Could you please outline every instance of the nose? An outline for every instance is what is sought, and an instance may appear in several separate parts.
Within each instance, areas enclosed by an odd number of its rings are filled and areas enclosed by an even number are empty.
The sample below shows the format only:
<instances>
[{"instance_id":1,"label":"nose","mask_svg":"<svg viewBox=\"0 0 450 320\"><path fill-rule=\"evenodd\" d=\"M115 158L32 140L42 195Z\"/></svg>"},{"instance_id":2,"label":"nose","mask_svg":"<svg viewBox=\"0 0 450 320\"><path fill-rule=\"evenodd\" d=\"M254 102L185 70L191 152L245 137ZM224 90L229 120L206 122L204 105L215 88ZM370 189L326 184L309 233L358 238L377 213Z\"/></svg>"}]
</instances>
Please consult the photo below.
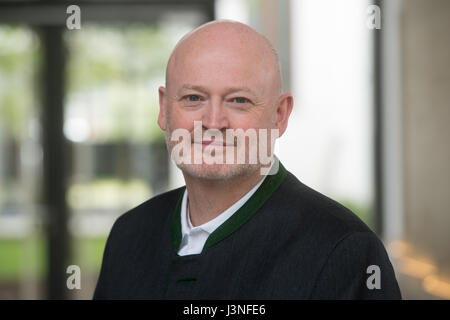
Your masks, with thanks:
<instances>
[{"instance_id":1,"label":"nose","mask_svg":"<svg viewBox=\"0 0 450 320\"><path fill-rule=\"evenodd\" d=\"M202 125L205 130L210 129L223 130L229 128L229 121L226 110L224 110L221 99L218 97L212 97L208 105L204 109L202 116Z\"/></svg>"}]
</instances>

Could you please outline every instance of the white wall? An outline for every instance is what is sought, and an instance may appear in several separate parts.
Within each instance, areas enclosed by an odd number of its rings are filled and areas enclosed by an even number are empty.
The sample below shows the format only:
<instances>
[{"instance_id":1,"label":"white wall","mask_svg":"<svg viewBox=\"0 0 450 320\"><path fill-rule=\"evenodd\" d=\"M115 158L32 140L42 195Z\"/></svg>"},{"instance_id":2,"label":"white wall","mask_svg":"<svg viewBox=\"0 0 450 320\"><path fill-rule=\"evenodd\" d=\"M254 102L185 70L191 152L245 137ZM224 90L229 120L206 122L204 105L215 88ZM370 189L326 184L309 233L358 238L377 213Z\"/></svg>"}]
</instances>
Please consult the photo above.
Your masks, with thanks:
<instances>
[{"instance_id":1,"label":"white wall","mask_svg":"<svg viewBox=\"0 0 450 320\"><path fill-rule=\"evenodd\" d=\"M336 1L332 0L291 0L291 59L292 89L295 101L294 109L287 133L280 141L278 154L287 167L303 182L334 198L349 199L359 202L370 202L372 198L372 159L371 48L370 31L366 25L367 2L359 0Z\"/></svg>"}]
</instances>

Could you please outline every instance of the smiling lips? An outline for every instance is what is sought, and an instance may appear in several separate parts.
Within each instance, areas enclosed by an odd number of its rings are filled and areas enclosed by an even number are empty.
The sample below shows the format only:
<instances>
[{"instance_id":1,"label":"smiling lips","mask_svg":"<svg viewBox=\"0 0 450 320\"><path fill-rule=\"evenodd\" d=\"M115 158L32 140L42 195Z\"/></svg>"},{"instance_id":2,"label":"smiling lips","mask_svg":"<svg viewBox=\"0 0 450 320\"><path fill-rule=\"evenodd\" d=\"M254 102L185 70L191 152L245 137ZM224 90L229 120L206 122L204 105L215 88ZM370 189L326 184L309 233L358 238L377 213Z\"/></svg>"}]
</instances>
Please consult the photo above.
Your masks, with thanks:
<instances>
[{"instance_id":1,"label":"smiling lips","mask_svg":"<svg viewBox=\"0 0 450 320\"><path fill-rule=\"evenodd\" d=\"M218 140L201 140L201 143L200 142L192 141L193 144L201 144L202 146L204 148L209 145L213 146L214 147L224 147L235 146L235 144L231 143L232 144L227 144L226 141Z\"/></svg>"},{"instance_id":2,"label":"smiling lips","mask_svg":"<svg viewBox=\"0 0 450 320\"><path fill-rule=\"evenodd\" d=\"M214 146L216 146L221 147L219 146L225 147L230 146L234 146L234 144L228 144L224 141L206 140L208 141L203 140L202 143L203 147L205 147L209 145Z\"/></svg>"}]
</instances>

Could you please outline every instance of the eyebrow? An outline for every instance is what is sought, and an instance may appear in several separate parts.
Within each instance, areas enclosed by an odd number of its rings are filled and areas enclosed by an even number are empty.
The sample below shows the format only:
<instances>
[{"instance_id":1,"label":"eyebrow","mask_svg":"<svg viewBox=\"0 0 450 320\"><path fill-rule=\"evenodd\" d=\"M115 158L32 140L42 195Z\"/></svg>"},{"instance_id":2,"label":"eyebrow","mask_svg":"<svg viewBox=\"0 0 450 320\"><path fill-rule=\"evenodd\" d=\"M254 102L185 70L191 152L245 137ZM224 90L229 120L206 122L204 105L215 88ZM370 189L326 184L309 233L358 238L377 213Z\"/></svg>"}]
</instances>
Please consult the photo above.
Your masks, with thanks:
<instances>
[{"instance_id":1,"label":"eyebrow","mask_svg":"<svg viewBox=\"0 0 450 320\"><path fill-rule=\"evenodd\" d=\"M242 91L246 92L254 96L254 97L258 97L257 96L250 88L243 86L245 87L227 87L225 90L226 94ZM178 90L180 91L184 89L189 89L201 92L206 94L208 90L205 87L197 85L185 84Z\"/></svg>"}]
</instances>

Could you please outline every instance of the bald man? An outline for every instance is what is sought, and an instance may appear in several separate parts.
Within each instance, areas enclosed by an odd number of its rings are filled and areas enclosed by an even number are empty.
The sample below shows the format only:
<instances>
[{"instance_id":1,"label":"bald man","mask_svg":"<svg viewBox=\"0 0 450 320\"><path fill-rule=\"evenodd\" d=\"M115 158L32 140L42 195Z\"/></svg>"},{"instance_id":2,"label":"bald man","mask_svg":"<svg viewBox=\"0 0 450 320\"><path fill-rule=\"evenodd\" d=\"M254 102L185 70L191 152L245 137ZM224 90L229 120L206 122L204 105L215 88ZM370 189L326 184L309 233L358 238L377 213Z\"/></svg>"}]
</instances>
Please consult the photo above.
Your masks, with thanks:
<instances>
[{"instance_id":1,"label":"bald man","mask_svg":"<svg viewBox=\"0 0 450 320\"><path fill-rule=\"evenodd\" d=\"M394 272L382 243L359 218L343 206L306 186L285 169L273 153L274 141L285 132L293 105L293 95L282 92L279 61L276 52L267 39L246 25L229 21L213 21L194 30L180 40L169 59L166 72L166 86L159 88L160 113L157 122L165 133L169 153L183 174L186 186L155 197L124 214L114 223L105 248L101 271L94 297L99 299L401 299Z\"/></svg>"}]
</instances>

